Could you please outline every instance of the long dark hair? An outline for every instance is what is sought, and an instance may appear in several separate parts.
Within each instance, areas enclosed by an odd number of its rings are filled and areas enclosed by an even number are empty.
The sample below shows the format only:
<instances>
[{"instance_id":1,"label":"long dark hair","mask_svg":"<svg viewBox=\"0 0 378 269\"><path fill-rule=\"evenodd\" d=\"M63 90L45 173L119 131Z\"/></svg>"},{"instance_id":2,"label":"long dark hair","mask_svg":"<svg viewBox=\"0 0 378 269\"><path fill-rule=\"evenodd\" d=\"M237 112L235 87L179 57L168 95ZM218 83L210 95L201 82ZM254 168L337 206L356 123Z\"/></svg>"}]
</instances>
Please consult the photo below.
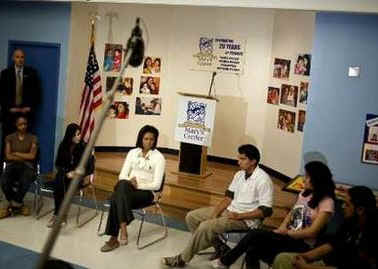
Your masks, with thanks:
<instances>
[{"instance_id":1,"label":"long dark hair","mask_svg":"<svg viewBox=\"0 0 378 269\"><path fill-rule=\"evenodd\" d=\"M318 206L320 202L323 198L328 197L335 199L335 184L332 178L332 174L328 166L323 163L319 161L314 161L306 164L305 166L305 170L310 178L310 182L313 188L311 192L306 190L305 189L304 196L308 195L312 192L312 197L308 204L310 208L314 209Z\"/></svg>"},{"instance_id":2,"label":"long dark hair","mask_svg":"<svg viewBox=\"0 0 378 269\"><path fill-rule=\"evenodd\" d=\"M362 231L362 237L360 241L360 248L362 252L366 252L370 257L374 257L376 254L376 245L377 233L378 217L376 203L376 198L372 190L365 186L355 186L348 189L348 193L350 197L351 202L355 208L355 210L360 207L364 209L364 213L366 218L365 222L365 226ZM354 219L356 225L357 223L357 216L355 215L352 219Z\"/></svg>"},{"instance_id":3,"label":"long dark hair","mask_svg":"<svg viewBox=\"0 0 378 269\"><path fill-rule=\"evenodd\" d=\"M376 198L372 190L365 186L355 186L348 189L348 193L350 197L351 201L355 208L360 207L364 208L365 212L366 215L368 219L367 223L372 223L374 219L375 223L376 221L377 215Z\"/></svg>"},{"instance_id":4,"label":"long dark hair","mask_svg":"<svg viewBox=\"0 0 378 269\"><path fill-rule=\"evenodd\" d=\"M76 134L77 131L80 130L80 126L74 123L72 123L67 126L64 137L59 147L57 161L58 163L58 158L61 162L61 160L65 160L67 161L71 160L71 153L70 151L72 143L73 138Z\"/></svg>"},{"instance_id":5,"label":"long dark hair","mask_svg":"<svg viewBox=\"0 0 378 269\"><path fill-rule=\"evenodd\" d=\"M149 125L145 125L145 126L141 128L138 134L136 145L136 147L143 149L143 138L146 133L148 133L148 132L153 134L155 139L152 149L153 150L155 149L158 141L159 133L158 129L153 126Z\"/></svg>"}]
</instances>

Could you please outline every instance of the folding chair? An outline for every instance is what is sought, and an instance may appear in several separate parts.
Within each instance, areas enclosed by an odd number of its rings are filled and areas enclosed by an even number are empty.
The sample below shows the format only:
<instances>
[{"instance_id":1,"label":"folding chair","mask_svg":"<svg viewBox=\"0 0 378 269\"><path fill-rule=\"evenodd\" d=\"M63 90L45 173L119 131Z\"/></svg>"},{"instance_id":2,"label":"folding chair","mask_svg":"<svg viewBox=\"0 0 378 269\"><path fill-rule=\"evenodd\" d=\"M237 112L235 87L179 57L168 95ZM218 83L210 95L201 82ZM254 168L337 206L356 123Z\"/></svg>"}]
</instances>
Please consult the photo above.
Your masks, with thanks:
<instances>
[{"instance_id":1,"label":"folding chair","mask_svg":"<svg viewBox=\"0 0 378 269\"><path fill-rule=\"evenodd\" d=\"M166 238L168 234L168 230L162 209L161 210L160 202L165 182L165 176L164 174L162 183L160 189L154 192L155 199L154 197L154 199L150 204L143 208L141 208L134 210L134 213L140 216L141 216L141 220L138 232L137 242L136 243L139 250L143 249ZM161 236L154 240L149 242L142 245L140 241L143 225L145 219L146 213L146 208L151 207L151 205L155 207L159 213L160 218L161 222L161 226L163 226L163 232ZM101 214L100 222L98 226L97 232L98 236L102 236L106 234L103 232L101 232L100 233L105 209L110 207L110 205L109 201L108 201L104 203L104 207Z\"/></svg>"},{"instance_id":2,"label":"folding chair","mask_svg":"<svg viewBox=\"0 0 378 269\"><path fill-rule=\"evenodd\" d=\"M94 182L95 176L96 175L93 174L89 175L89 181L86 183L80 186L79 191L79 198L78 209L76 217L76 226L80 228L93 219L98 215L98 205L96 196ZM81 209L84 205L83 201L84 195L84 190L91 190L92 198L93 201L95 206L95 213L84 220L80 220L81 213Z\"/></svg>"},{"instance_id":3,"label":"folding chair","mask_svg":"<svg viewBox=\"0 0 378 269\"><path fill-rule=\"evenodd\" d=\"M163 212L161 208L160 203L165 182L165 176L164 174L162 183L160 188L158 191L154 192L155 199L153 200L151 204L143 208L139 211L134 212L142 217L139 228L137 240L137 248L141 250L147 247L164 239L168 236L168 231ZM156 208L159 213L161 222L161 226L163 226L163 233L161 236L154 240L149 242L142 245L141 245L140 241L142 229L146 214L146 212L145 208L150 207L150 206L154 206Z\"/></svg>"},{"instance_id":4,"label":"folding chair","mask_svg":"<svg viewBox=\"0 0 378 269\"><path fill-rule=\"evenodd\" d=\"M42 213L41 212L41 211L44 206L45 201L44 200L44 195L41 194L44 193L51 195L52 197L54 190L53 186L53 182L51 180L47 180L38 175L36 181L34 182L35 186L35 198L36 196L35 203L36 207L35 205L36 210L35 211L35 216L37 220L47 215L53 211L54 211L54 208L51 208Z\"/></svg>"}]
</instances>

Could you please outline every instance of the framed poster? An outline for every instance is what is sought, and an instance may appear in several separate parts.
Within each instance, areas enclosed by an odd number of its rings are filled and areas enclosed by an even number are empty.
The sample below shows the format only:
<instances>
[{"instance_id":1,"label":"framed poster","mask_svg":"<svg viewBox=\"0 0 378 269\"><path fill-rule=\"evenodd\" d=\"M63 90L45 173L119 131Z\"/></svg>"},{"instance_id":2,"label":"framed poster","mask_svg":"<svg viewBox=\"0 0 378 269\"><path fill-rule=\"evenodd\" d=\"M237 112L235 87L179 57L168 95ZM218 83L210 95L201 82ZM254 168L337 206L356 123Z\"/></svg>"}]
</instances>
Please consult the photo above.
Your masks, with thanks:
<instances>
[{"instance_id":1,"label":"framed poster","mask_svg":"<svg viewBox=\"0 0 378 269\"><path fill-rule=\"evenodd\" d=\"M378 164L378 115L371 114L367 114L364 129L364 139L362 149L362 162L365 163L374 164Z\"/></svg>"}]
</instances>

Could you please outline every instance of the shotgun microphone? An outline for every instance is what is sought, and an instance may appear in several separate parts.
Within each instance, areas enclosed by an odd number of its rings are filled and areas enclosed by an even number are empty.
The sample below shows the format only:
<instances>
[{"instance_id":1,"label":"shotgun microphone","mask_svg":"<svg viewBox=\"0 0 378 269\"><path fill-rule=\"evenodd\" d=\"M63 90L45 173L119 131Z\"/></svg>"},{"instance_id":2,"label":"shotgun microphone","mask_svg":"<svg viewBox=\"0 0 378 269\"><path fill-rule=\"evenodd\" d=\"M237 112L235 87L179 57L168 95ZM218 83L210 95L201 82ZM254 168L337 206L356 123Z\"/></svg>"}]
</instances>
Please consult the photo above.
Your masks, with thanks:
<instances>
[{"instance_id":1,"label":"shotgun microphone","mask_svg":"<svg viewBox=\"0 0 378 269\"><path fill-rule=\"evenodd\" d=\"M132 53L130 57L129 64L134 67L137 67L141 65L143 61L144 57L144 48L145 50L144 42L142 36L142 31L139 25L140 25L140 18L136 18L136 24L132 31L131 36L128 41L127 45L127 49L126 53L131 47L132 49Z\"/></svg>"}]
</instances>

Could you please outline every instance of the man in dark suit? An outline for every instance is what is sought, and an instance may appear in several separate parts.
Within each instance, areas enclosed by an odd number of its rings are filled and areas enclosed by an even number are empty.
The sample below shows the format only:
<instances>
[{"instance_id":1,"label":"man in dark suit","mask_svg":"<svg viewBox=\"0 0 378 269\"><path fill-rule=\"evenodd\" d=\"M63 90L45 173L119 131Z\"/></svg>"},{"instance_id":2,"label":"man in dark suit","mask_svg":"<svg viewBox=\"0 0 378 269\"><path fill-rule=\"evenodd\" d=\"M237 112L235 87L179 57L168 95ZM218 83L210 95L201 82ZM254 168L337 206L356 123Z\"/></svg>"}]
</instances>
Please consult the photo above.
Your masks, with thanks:
<instances>
[{"instance_id":1,"label":"man in dark suit","mask_svg":"<svg viewBox=\"0 0 378 269\"><path fill-rule=\"evenodd\" d=\"M25 58L25 53L20 49L16 49L13 54L13 58L14 65L2 71L0 79L0 100L2 109L4 137L13 131L13 124L16 114L21 114L27 117L30 123L33 122L40 96L40 82L38 78L37 73L32 67L24 66Z\"/></svg>"},{"instance_id":2,"label":"man in dark suit","mask_svg":"<svg viewBox=\"0 0 378 269\"><path fill-rule=\"evenodd\" d=\"M25 53L20 49L16 49L13 54L13 61L14 65L7 68L2 71L0 77L0 104L1 108L0 119L2 123L3 133L3 139L8 135L15 131L14 121L17 115L23 115L28 119L29 127L32 127L36 110L40 100L40 82L38 78L37 73L32 67L24 66L25 60ZM3 150L1 150L0 156L3 155Z\"/></svg>"}]
</instances>

